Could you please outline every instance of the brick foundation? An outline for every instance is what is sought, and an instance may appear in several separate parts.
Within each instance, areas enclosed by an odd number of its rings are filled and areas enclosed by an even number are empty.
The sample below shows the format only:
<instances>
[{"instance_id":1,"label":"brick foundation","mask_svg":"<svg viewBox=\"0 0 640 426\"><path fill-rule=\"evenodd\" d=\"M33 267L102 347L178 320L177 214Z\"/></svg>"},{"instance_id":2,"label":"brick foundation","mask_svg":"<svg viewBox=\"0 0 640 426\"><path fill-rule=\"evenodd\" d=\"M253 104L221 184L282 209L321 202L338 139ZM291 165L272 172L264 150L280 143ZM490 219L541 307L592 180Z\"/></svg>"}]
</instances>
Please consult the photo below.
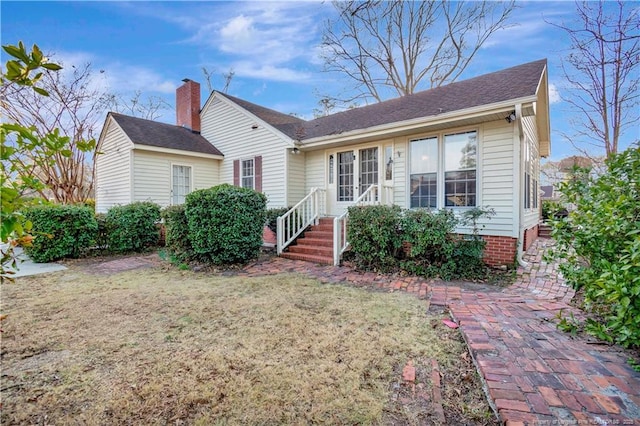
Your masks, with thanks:
<instances>
[{"instance_id":1,"label":"brick foundation","mask_svg":"<svg viewBox=\"0 0 640 426\"><path fill-rule=\"evenodd\" d=\"M483 236L483 238L486 242L483 259L485 263L491 266L513 265L515 261L517 246L517 238L498 236Z\"/></svg>"},{"instance_id":2,"label":"brick foundation","mask_svg":"<svg viewBox=\"0 0 640 426\"><path fill-rule=\"evenodd\" d=\"M525 231L523 245L523 251L527 251L534 241L538 238L539 234L539 225L536 224L535 226Z\"/></svg>"}]
</instances>

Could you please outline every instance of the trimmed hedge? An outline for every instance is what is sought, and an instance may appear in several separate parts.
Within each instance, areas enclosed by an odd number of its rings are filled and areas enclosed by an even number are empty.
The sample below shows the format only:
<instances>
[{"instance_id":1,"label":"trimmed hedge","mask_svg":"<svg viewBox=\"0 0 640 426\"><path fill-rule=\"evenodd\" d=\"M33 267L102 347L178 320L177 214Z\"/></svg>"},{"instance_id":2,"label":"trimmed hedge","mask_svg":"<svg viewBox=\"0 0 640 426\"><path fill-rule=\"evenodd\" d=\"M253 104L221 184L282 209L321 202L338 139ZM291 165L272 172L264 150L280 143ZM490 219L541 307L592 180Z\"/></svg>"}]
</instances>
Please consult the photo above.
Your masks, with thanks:
<instances>
[{"instance_id":1,"label":"trimmed hedge","mask_svg":"<svg viewBox=\"0 0 640 426\"><path fill-rule=\"evenodd\" d=\"M30 208L25 213L26 219L32 222L35 237L31 246L25 247L25 251L32 260L39 263L54 261L64 258L77 258L83 256L95 241L98 229L98 225L92 209L88 207L68 205L43 205Z\"/></svg>"},{"instance_id":2,"label":"trimmed hedge","mask_svg":"<svg viewBox=\"0 0 640 426\"><path fill-rule=\"evenodd\" d=\"M143 251L149 247L158 245L159 239L159 230L156 224L160 219L160 208L156 203L148 202L135 202L130 204L119 206L115 206L108 210L105 219L106 227L109 231L108 240L108 248L110 252L116 253L139 252Z\"/></svg>"},{"instance_id":3,"label":"trimmed hedge","mask_svg":"<svg viewBox=\"0 0 640 426\"><path fill-rule=\"evenodd\" d=\"M187 260L193 257L193 249L190 241L188 223L184 205L175 205L167 207L161 211L161 216L165 222L165 244L168 250L180 260Z\"/></svg>"},{"instance_id":4,"label":"trimmed hedge","mask_svg":"<svg viewBox=\"0 0 640 426\"><path fill-rule=\"evenodd\" d=\"M235 187L228 184L223 184L212 188L195 191L187 195L185 205L185 210L188 222L189 236L195 254L199 260L209 261L215 264L230 264L245 263L258 256L262 241L262 237L266 216L266 197L262 194L250 189Z\"/></svg>"}]
</instances>

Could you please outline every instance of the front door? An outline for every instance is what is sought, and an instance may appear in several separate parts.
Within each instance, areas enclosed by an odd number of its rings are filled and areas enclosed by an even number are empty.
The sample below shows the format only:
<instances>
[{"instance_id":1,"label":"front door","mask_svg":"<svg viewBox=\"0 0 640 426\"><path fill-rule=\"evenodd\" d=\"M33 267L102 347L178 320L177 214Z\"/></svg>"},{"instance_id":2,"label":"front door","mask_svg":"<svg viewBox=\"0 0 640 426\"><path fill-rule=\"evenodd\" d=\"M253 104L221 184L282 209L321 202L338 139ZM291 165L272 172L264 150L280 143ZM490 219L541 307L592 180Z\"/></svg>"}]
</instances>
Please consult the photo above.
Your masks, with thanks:
<instances>
[{"instance_id":1,"label":"front door","mask_svg":"<svg viewBox=\"0 0 640 426\"><path fill-rule=\"evenodd\" d=\"M334 152L329 154L328 159L329 162L328 169L329 174L328 181L329 212L333 214L340 214L345 211L347 207L351 206L356 199L373 184L378 184L379 164L378 146L356 150L347 150Z\"/></svg>"}]
</instances>

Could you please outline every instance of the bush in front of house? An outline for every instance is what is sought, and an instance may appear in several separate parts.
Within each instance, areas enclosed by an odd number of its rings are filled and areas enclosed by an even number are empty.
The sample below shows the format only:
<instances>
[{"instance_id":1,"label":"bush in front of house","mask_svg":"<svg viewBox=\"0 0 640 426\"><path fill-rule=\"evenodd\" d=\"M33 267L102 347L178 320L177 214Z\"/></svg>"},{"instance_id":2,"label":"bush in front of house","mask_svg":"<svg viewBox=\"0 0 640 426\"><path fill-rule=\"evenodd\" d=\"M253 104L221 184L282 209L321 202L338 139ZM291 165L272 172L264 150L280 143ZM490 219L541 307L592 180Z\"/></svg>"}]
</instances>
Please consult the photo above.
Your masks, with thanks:
<instances>
[{"instance_id":1,"label":"bush in front of house","mask_svg":"<svg viewBox=\"0 0 640 426\"><path fill-rule=\"evenodd\" d=\"M565 261L560 263L560 269L567 282L575 289L583 292L586 307L594 316L586 322L586 330L601 339L628 347L640 347L640 146L635 146L606 160L607 172L599 177L590 176L588 169L578 170L572 179L559 185L564 201L575 206L568 215L552 221L553 233L556 244L553 255Z\"/></svg>"},{"instance_id":2,"label":"bush in front of house","mask_svg":"<svg viewBox=\"0 0 640 426\"><path fill-rule=\"evenodd\" d=\"M159 205L149 201L143 202L136 202L125 205L115 206L109 209L105 217L106 227L109 231L108 240L108 250L113 253L141 252L149 248L158 244L160 234L157 225L160 219L160 209Z\"/></svg>"},{"instance_id":3,"label":"bush in front of house","mask_svg":"<svg viewBox=\"0 0 640 426\"><path fill-rule=\"evenodd\" d=\"M493 216L493 210L479 208L469 209L459 218L450 210L442 210L435 212L425 209L415 209L403 210L396 206L376 206L349 207L349 225L348 230L351 246L350 255L358 268L367 270L388 271L399 268L412 274L429 277L439 276L444 279L461 278L474 279L486 276L487 268L482 259L485 245L484 240L479 236L478 219ZM458 234L454 231L458 225L470 226L471 234Z\"/></svg>"},{"instance_id":4,"label":"bush in front of house","mask_svg":"<svg viewBox=\"0 0 640 426\"><path fill-rule=\"evenodd\" d=\"M194 191L186 196L185 209L188 223L189 235L194 252L198 260L210 262L217 264L232 264L245 263L257 257L262 243L263 229L266 217L266 197L262 194L250 189L237 187L227 184L223 184L212 188Z\"/></svg>"},{"instance_id":5,"label":"bush in front of house","mask_svg":"<svg viewBox=\"0 0 640 426\"><path fill-rule=\"evenodd\" d=\"M277 218L283 215L289 211L292 207L283 207L279 208L272 208L266 210L266 225L272 232L277 233Z\"/></svg>"},{"instance_id":6,"label":"bush in front of house","mask_svg":"<svg viewBox=\"0 0 640 426\"><path fill-rule=\"evenodd\" d=\"M165 208L160 212L165 224L165 244L170 253L174 255L179 260L187 260L193 257L193 249L190 242L188 222L184 205L173 205Z\"/></svg>"},{"instance_id":7,"label":"bush in front of house","mask_svg":"<svg viewBox=\"0 0 640 426\"><path fill-rule=\"evenodd\" d=\"M31 246L25 247L25 251L32 260L39 263L53 261L65 258L77 258L83 256L94 243L98 229L98 225L92 209L88 207L68 205L42 205L29 208L25 213L26 219L32 223L33 233L35 237Z\"/></svg>"},{"instance_id":8,"label":"bush in front of house","mask_svg":"<svg viewBox=\"0 0 640 426\"><path fill-rule=\"evenodd\" d=\"M352 251L355 257L356 265L361 268L382 271L387 271L395 267L402 247L403 240L400 232L401 212L400 206L374 205L372 206L353 206L348 208L349 214L347 232Z\"/></svg>"}]
</instances>

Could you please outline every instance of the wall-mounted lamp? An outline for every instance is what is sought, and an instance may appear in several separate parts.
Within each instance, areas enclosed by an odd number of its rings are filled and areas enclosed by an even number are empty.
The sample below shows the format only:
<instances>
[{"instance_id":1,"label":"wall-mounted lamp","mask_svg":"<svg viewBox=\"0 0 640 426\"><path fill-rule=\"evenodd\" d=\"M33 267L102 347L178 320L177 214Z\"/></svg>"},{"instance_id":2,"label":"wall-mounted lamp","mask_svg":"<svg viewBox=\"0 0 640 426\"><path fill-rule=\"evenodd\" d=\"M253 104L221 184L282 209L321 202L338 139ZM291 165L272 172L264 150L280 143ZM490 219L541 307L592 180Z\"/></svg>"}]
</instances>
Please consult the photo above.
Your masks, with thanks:
<instances>
[{"instance_id":1,"label":"wall-mounted lamp","mask_svg":"<svg viewBox=\"0 0 640 426\"><path fill-rule=\"evenodd\" d=\"M295 147L291 149L290 153L293 155L298 155L300 152L299 148Z\"/></svg>"},{"instance_id":2,"label":"wall-mounted lamp","mask_svg":"<svg viewBox=\"0 0 640 426\"><path fill-rule=\"evenodd\" d=\"M402 157L401 156L401 151L398 150L397 153L398 158Z\"/></svg>"},{"instance_id":3,"label":"wall-mounted lamp","mask_svg":"<svg viewBox=\"0 0 640 426\"><path fill-rule=\"evenodd\" d=\"M258 124L253 124L251 127L251 129L256 130L254 129L258 129L259 125L258 127Z\"/></svg>"},{"instance_id":4,"label":"wall-mounted lamp","mask_svg":"<svg viewBox=\"0 0 640 426\"><path fill-rule=\"evenodd\" d=\"M513 111L504 119L509 123L511 123L516 120L516 116L515 111Z\"/></svg>"}]
</instances>

